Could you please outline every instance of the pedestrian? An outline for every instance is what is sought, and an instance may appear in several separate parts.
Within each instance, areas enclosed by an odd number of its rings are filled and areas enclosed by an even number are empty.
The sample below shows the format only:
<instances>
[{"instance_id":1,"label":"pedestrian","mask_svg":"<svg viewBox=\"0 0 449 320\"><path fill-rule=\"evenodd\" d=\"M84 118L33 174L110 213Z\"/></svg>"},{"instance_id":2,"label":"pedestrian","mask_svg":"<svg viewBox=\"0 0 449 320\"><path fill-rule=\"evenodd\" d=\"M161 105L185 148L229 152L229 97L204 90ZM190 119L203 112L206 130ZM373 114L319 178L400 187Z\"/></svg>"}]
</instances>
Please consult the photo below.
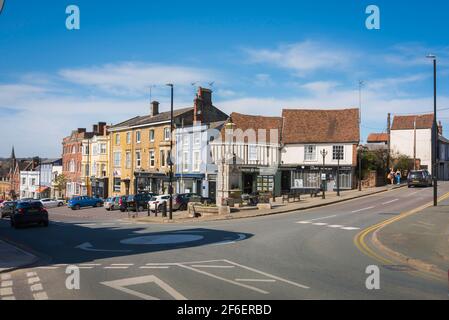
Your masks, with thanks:
<instances>
[{"instance_id":1,"label":"pedestrian","mask_svg":"<svg viewBox=\"0 0 449 320\"><path fill-rule=\"evenodd\" d=\"M388 178L393 186L394 183L395 175L395 173L393 169L392 170L391 168L389 175L388 174Z\"/></svg>"},{"instance_id":2,"label":"pedestrian","mask_svg":"<svg viewBox=\"0 0 449 320\"><path fill-rule=\"evenodd\" d=\"M402 178L401 171L398 169L396 173L396 177L397 185L400 185L401 181L401 176Z\"/></svg>"}]
</instances>

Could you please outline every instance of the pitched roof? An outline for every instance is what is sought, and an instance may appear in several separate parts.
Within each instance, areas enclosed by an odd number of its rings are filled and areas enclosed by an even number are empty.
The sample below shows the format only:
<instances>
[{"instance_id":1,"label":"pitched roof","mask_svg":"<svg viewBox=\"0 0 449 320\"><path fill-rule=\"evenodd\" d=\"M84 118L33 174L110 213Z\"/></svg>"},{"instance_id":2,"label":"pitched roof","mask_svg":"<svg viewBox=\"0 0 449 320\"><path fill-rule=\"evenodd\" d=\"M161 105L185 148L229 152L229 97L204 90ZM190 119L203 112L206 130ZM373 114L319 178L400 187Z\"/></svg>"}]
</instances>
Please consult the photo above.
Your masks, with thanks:
<instances>
[{"instance_id":1,"label":"pitched roof","mask_svg":"<svg viewBox=\"0 0 449 320\"><path fill-rule=\"evenodd\" d=\"M399 116L395 116L393 121L393 125L391 130L414 130L414 123L416 118L416 129L432 129L434 120L433 114L426 114L424 115L417 115Z\"/></svg>"},{"instance_id":2,"label":"pitched roof","mask_svg":"<svg viewBox=\"0 0 449 320\"><path fill-rule=\"evenodd\" d=\"M281 138L282 130L282 117L270 117L254 115L247 115L233 112L230 116L230 119L226 122L229 123L232 121L234 125L234 129L241 129L244 133L248 130L253 130L255 131L257 142L259 138L258 130L266 129L266 143L279 143ZM272 130L277 130L277 142L270 141L271 133L275 132ZM226 129L226 125L222 130L223 134ZM247 137L244 139L247 140Z\"/></svg>"},{"instance_id":3,"label":"pitched roof","mask_svg":"<svg viewBox=\"0 0 449 320\"><path fill-rule=\"evenodd\" d=\"M318 143L358 143L360 140L359 117L359 109L323 110L287 109L283 109L283 116L284 123L283 130L283 142L287 144Z\"/></svg>"},{"instance_id":4,"label":"pitched roof","mask_svg":"<svg viewBox=\"0 0 449 320\"><path fill-rule=\"evenodd\" d=\"M169 121L171 117L171 111L162 112L154 116L149 115L143 116L138 116L117 124L110 127L109 130L112 130L120 128L127 127L127 128L136 126L147 125L160 122ZM181 115L191 111L193 112L194 108L190 107L188 108L178 109L174 110L174 117L177 117Z\"/></svg>"},{"instance_id":5,"label":"pitched roof","mask_svg":"<svg viewBox=\"0 0 449 320\"><path fill-rule=\"evenodd\" d=\"M366 142L371 143L388 142L388 134L386 133L370 133Z\"/></svg>"}]
</instances>

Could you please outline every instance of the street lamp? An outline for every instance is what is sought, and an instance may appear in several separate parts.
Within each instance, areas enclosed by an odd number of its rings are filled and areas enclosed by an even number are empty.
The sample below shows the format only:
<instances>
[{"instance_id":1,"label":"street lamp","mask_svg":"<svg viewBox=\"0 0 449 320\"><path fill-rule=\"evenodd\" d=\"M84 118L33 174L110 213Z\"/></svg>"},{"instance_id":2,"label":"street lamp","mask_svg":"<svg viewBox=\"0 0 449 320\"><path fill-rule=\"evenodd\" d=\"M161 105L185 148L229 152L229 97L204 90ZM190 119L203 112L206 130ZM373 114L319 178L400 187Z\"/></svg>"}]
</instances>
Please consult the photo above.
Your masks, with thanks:
<instances>
[{"instance_id":1,"label":"street lamp","mask_svg":"<svg viewBox=\"0 0 449 320\"><path fill-rule=\"evenodd\" d=\"M169 219L172 220L173 218L173 163L172 159L173 143L172 134L174 130L173 126L174 126L173 117L174 119L173 103L174 89L174 85L170 83L166 85L169 86L171 90L171 95L170 128L170 149L169 164L170 168L169 175Z\"/></svg>"},{"instance_id":2,"label":"street lamp","mask_svg":"<svg viewBox=\"0 0 449 320\"><path fill-rule=\"evenodd\" d=\"M438 136L437 113L437 59L435 55L430 54L426 57L433 60L434 74L434 115L433 134L433 138L432 145L433 143L432 156L432 167L434 199L434 206L438 206L438 196L437 173L438 167L437 163L438 155L437 156L438 148Z\"/></svg>"},{"instance_id":3,"label":"street lamp","mask_svg":"<svg viewBox=\"0 0 449 320\"><path fill-rule=\"evenodd\" d=\"M359 184L358 189L359 187L359 191L362 191L362 156L363 146L361 145L360 144L358 148L359 154L359 164L358 162L359 168Z\"/></svg>"},{"instance_id":4,"label":"street lamp","mask_svg":"<svg viewBox=\"0 0 449 320\"><path fill-rule=\"evenodd\" d=\"M340 160L342 156L342 152L339 147L337 151L337 197L340 197Z\"/></svg>"},{"instance_id":5,"label":"street lamp","mask_svg":"<svg viewBox=\"0 0 449 320\"><path fill-rule=\"evenodd\" d=\"M323 200L326 199L325 192L326 185L325 187L325 185L326 179L322 179L322 177L319 178L322 180L322 198ZM328 151L325 150L327 149L324 149L320 152L323 158L323 171L325 168L325 161L327 154L328 156Z\"/></svg>"}]
</instances>

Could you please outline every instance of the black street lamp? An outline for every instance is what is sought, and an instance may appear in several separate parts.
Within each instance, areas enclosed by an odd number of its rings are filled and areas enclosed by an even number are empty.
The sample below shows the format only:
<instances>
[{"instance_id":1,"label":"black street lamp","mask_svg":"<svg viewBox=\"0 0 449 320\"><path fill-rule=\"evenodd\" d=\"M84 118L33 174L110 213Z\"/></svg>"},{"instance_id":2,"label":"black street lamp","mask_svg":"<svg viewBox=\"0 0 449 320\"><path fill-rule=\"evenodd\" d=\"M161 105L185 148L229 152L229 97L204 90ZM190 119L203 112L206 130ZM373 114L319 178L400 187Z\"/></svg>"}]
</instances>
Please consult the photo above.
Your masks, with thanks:
<instances>
[{"instance_id":1,"label":"black street lamp","mask_svg":"<svg viewBox=\"0 0 449 320\"><path fill-rule=\"evenodd\" d=\"M174 85L172 84L167 84L167 86L169 86L171 90L171 106L170 113L171 111L170 118L170 154L168 159L169 163L170 170L169 173L169 219L172 220L173 218L173 163L172 159L173 143L172 135L174 130L174 112L173 108L174 92Z\"/></svg>"},{"instance_id":2,"label":"black street lamp","mask_svg":"<svg viewBox=\"0 0 449 320\"><path fill-rule=\"evenodd\" d=\"M322 198L323 200L326 199L325 193L326 185L325 187L326 180L321 177L320 178L322 182ZM325 170L325 161L327 154L328 156L328 151L327 151L324 149L320 152L323 158L323 170Z\"/></svg>"},{"instance_id":3,"label":"black street lamp","mask_svg":"<svg viewBox=\"0 0 449 320\"><path fill-rule=\"evenodd\" d=\"M433 138L432 145L433 143L432 154L432 168L433 182L434 206L438 206L438 184L437 180L438 160L438 154L437 156L438 148L438 136L437 111L437 61L435 55L429 55L426 57L433 60L434 78L434 115L433 134Z\"/></svg>"},{"instance_id":4,"label":"black street lamp","mask_svg":"<svg viewBox=\"0 0 449 320\"><path fill-rule=\"evenodd\" d=\"M340 197L340 161L342 154L342 152L339 147L337 151L337 196Z\"/></svg>"}]
</instances>

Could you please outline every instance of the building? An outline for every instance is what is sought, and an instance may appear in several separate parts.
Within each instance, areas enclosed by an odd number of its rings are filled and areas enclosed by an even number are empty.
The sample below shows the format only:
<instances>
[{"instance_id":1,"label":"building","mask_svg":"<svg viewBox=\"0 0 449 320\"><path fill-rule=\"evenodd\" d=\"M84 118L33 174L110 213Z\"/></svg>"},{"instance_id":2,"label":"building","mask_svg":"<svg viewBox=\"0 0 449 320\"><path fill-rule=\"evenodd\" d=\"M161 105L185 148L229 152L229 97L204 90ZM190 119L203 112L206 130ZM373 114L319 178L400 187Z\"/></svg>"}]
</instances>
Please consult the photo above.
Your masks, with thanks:
<instances>
[{"instance_id":1,"label":"building","mask_svg":"<svg viewBox=\"0 0 449 320\"><path fill-rule=\"evenodd\" d=\"M337 186L337 168L340 173L340 190L355 188L357 181L355 175L355 170L357 166L357 150L360 140L359 117L359 109L329 110L297 110L282 110L283 122L282 139L283 147L281 153L282 187L283 191L320 188L322 184L321 180L322 174L326 174L326 190L334 190Z\"/></svg>"},{"instance_id":2,"label":"building","mask_svg":"<svg viewBox=\"0 0 449 320\"><path fill-rule=\"evenodd\" d=\"M135 117L110 127L110 151L109 185L113 195L133 194L139 192L145 192L164 193L168 192L170 160L170 147L172 136L170 125L171 119L171 112L159 112L159 105L158 101L153 101L148 115ZM193 107L174 110L173 115L174 129L193 125L199 122L205 124L227 119L229 117L212 104L212 90L199 88Z\"/></svg>"},{"instance_id":3,"label":"building","mask_svg":"<svg viewBox=\"0 0 449 320\"><path fill-rule=\"evenodd\" d=\"M82 160L83 140L92 138L94 134L93 132L87 132L85 128L80 128L71 132L71 135L64 138L62 143L63 151L62 161L63 165L63 174L67 179L65 195L68 199L74 196L85 195L87 194L87 188L82 179Z\"/></svg>"},{"instance_id":4,"label":"building","mask_svg":"<svg viewBox=\"0 0 449 320\"><path fill-rule=\"evenodd\" d=\"M20 199L30 198L35 199L39 199L40 197L40 192L38 191L41 191L39 184L40 184L40 171L36 171L32 170L34 171L22 171L20 174Z\"/></svg>"},{"instance_id":5,"label":"building","mask_svg":"<svg viewBox=\"0 0 449 320\"><path fill-rule=\"evenodd\" d=\"M391 152L393 155L398 154L407 156L411 159L415 159L415 163L419 160L421 164L420 168L415 169L427 169L432 173L432 131L434 123L434 118L433 114L427 114L424 115L395 116L391 130Z\"/></svg>"},{"instance_id":6,"label":"building","mask_svg":"<svg viewBox=\"0 0 449 320\"><path fill-rule=\"evenodd\" d=\"M93 125L93 136L90 138L86 137L82 142L83 147L82 152L82 158L81 165L82 169L81 176L82 186L88 196L97 196L103 198L107 198L109 194L109 181L108 177L109 173L109 149L110 141L107 127L105 122L100 122L97 124Z\"/></svg>"},{"instance_id":7,"label":"building","mask_svg":"<svg viewBox=\"0 0 449 320\"><path fill-rule=\"evenodd\" d=\"M62 159L60 158L58 159L52 159L42 160L39 165L36 169L39 173L39 185L40 187L38 191L39 195L39 198L55 198L59 197L59 190L55 190L55 181L58 175L62 173Z\"/></svg>"},{"instance_id":8,"label":"building","mask_svg":"<svg viewBox=\"0 0 449 320\"><path fill-rule=\"evenodd\" d=\"M231 193L237 190L244 194L261 193L268 193L280 195L280 176L278 170L280 162L280 145L282 129L282 118L248 115L233 113L222 128L220 137L211 142L212 160L214 165L218 166L217 183L217 204L221 205L225 199L230 197Z\"/></svg>"},{"instance_id":9,"label":"building","mask_svg":"<svg viewBox=\"0 0 449 320\"><path fill-rule=\"evenodd\" d=\"M383 150L388 149L389 134L385 133L372 133L368 135L366 147L369 150Z\"/></svg>"},{"instance_id":10,"label":"building","mask_svg":"<svg viewBox=\"0 0 449 320\"><path fill-rule=\"evenodd\" d=\"M14 147L12 147L11 156L10 158L0 162L0 199L17 199L20 195L20 172L24 170L28 170L32 163L32 161L28 159L17 159L15 155Z\"/></svg>"},{"instance_id":11,"label":"building","mask_svg":"<svg viewBox=\"0 0 449 320\"><path fill-rule=\"evenodd\" d=\"M221 121L208 124L198 123L192 126L179 128L175 130L175 167L176 189L177 193L194 193L201 196L215 201L216 195L216 185L218 169L216 164L212 160L210 143L219 136L225 121Z\"/></svg>"}]
</instances>

